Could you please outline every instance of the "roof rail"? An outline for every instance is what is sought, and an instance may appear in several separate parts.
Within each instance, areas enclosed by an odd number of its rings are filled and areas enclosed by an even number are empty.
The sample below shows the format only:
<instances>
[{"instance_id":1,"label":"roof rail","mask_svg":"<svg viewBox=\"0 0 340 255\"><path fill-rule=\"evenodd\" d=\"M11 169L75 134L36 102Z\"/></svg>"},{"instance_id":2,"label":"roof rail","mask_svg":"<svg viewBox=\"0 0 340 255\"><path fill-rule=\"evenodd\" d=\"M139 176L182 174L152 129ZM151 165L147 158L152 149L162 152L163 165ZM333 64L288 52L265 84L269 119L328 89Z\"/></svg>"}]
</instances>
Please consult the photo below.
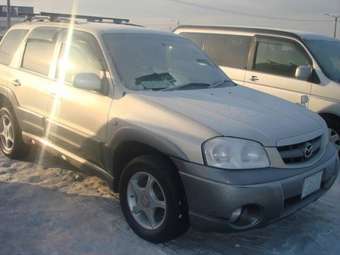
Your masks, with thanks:
<instances>
[{"instance_id":1,"label":"roof rail","mask_svg":"<svg viewBox=\"0 0 340 255\"><path fill-rule=\"evenodd\" d=\"M129 19L116 18L104 17L97 16L79 15L74 15L62 13L41 12L40 13L28 14L23 14L20 16L25 16L27 21L46 21L57 22L64 21L67 19L72 19L70 18L74 17L77 19L81 19L85 20L89 22L99 22L97 23L106 22L111 22L115 24L120 24L133 25L137 26L139 25L131 24Z\"/></svg>"},{"instance_id":2,"label":"roof rail","mask_svg":"<svg viewBox=\"0 0 340 255\"><path fill-rule=\"evenodd\" d=\"M128 19L115 18L107 17L94 16L82 15L75 15L73 16L77 19L84 19L88 21L89 22L98 22L111 21L112 23L119 24L125 24L130 22L130 20ZM70 14L59 13L41 12L40 15L42 16L46 16L50 17L51 21L57 21L59 17L60 18L70 18L74 17Z\"/></svg>"}]
</instances>

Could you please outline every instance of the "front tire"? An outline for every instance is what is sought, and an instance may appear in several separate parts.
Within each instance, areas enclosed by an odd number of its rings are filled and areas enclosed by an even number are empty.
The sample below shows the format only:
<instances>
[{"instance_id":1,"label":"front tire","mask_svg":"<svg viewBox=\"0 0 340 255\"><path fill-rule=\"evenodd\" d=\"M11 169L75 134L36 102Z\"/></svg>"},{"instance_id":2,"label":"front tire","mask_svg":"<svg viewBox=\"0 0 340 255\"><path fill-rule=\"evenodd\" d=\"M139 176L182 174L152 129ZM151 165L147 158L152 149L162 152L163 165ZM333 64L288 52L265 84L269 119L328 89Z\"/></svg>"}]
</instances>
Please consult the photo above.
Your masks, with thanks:
<instances>
[{"instance_id":1,"label":"front tire","mask_svg":"<svg viewBox=\"0 0 340 255\"><path fill-rule=\"evenodd\" d=\"M142 238L154 243L165 242L173 239L186 232L189 226L187 207L183 186L177 173L171 163L166 159L162 157L149 155L151 156L141 156L131 161L124 170L121 177L120 188L120 202L123 213L128 223L135 233Z\"/></svg>"},{"instance_id":2,"label":"front tire","mask_svg":"<svg viewBox=\"0 0 340 255\"><path fill-rule=\"evenodd\" d=\"M28 146L24 142L22 136L21 130L13 112L10 106L4 105L0 110L0 147L3 154L8 157L12 159L20 159L26 156L28 152Z\"/></svg>"}]
</instances>

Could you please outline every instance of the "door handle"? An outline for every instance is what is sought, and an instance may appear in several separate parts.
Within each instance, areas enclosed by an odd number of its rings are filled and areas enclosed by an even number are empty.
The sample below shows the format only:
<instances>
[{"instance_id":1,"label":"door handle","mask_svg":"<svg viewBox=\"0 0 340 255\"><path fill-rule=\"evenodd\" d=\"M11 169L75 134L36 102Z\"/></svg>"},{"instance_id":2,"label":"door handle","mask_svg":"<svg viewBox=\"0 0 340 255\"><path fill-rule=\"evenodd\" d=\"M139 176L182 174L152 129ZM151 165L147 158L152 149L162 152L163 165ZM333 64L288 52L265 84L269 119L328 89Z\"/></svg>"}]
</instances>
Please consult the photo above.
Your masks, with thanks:
<instances>
[{"instance_id":1,"label":"door handle","mask_svg":"<svg viewBox=\"0 0 340 255\"><path fill-rule=\"evenodd\" d=\"M12 81L11 80L11 84L16 87L18 87L22 85L20 81L21 80L16 79Z\"/></svg>"},{"instance_id":2,"label":"door handle","mask_svg":"<svg viewBox=\"0 0 340 255\"><path fill-rule=\"evenodd\" d=\"M254 82L255 82L259 80L257 76L251 76L250 80Z\"/></svg>"},{"instance_id":3,"label":"door handle","mask_svg":"<svg viewBox=\"0 0 340 255\"><path fill-rule=\"evenodd\" d=\"M303 95L301 96L301 100L300 104L307 107L309 102L309 96L307 95Z\"/></svg>"}]
</instances>

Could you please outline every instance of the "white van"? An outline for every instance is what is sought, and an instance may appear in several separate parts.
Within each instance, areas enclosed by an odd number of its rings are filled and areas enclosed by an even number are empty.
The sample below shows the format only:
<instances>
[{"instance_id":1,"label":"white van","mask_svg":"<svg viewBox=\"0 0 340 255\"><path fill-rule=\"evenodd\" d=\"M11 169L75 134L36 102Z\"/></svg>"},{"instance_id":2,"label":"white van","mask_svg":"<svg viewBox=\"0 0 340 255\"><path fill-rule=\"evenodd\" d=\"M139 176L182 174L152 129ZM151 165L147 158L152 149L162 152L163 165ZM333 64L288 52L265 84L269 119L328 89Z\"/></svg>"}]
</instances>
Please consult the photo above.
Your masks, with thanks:
<instances>
[{"instance_id":1,"label":"white van","mask_svg":"<svg viewBox=\"0 0 340 255\"><path fill-rule=\"evenodd\" d=\"M176 29L175 33L193 40L202 49L218 64L229 77L239 84L277 96L292 102L305 105L311 110L319 113L326 121L331 131L332 140L336 143L338 150L340 147L340 41L324 36L310 33L285 31L259 28L198 26L181 26Z\"/></svg>"}]
</instances>

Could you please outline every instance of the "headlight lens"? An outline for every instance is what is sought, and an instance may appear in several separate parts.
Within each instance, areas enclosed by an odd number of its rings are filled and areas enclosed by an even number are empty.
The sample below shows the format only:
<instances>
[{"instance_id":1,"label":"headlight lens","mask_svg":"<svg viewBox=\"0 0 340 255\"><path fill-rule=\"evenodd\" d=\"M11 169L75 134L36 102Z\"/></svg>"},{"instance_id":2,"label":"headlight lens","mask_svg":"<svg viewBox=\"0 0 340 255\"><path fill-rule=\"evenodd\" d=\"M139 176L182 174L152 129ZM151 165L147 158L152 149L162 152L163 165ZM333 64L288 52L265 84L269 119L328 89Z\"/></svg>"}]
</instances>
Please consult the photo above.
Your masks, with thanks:
<instances>
[{"instance_id":1,"label":"headlight lens","mask_svg":"<svg viewBox=\"0 0 340 255\"><path fill-rule=\"evenodd\" d=\"M203 151L206 161L209 166L227 169L247 169L262 168L269 167L270 163L266 152L261 144L253 141L246 140L234 138L222 137L219 137L206 141L203 146Z\"/></svg>"}]
</instances>

